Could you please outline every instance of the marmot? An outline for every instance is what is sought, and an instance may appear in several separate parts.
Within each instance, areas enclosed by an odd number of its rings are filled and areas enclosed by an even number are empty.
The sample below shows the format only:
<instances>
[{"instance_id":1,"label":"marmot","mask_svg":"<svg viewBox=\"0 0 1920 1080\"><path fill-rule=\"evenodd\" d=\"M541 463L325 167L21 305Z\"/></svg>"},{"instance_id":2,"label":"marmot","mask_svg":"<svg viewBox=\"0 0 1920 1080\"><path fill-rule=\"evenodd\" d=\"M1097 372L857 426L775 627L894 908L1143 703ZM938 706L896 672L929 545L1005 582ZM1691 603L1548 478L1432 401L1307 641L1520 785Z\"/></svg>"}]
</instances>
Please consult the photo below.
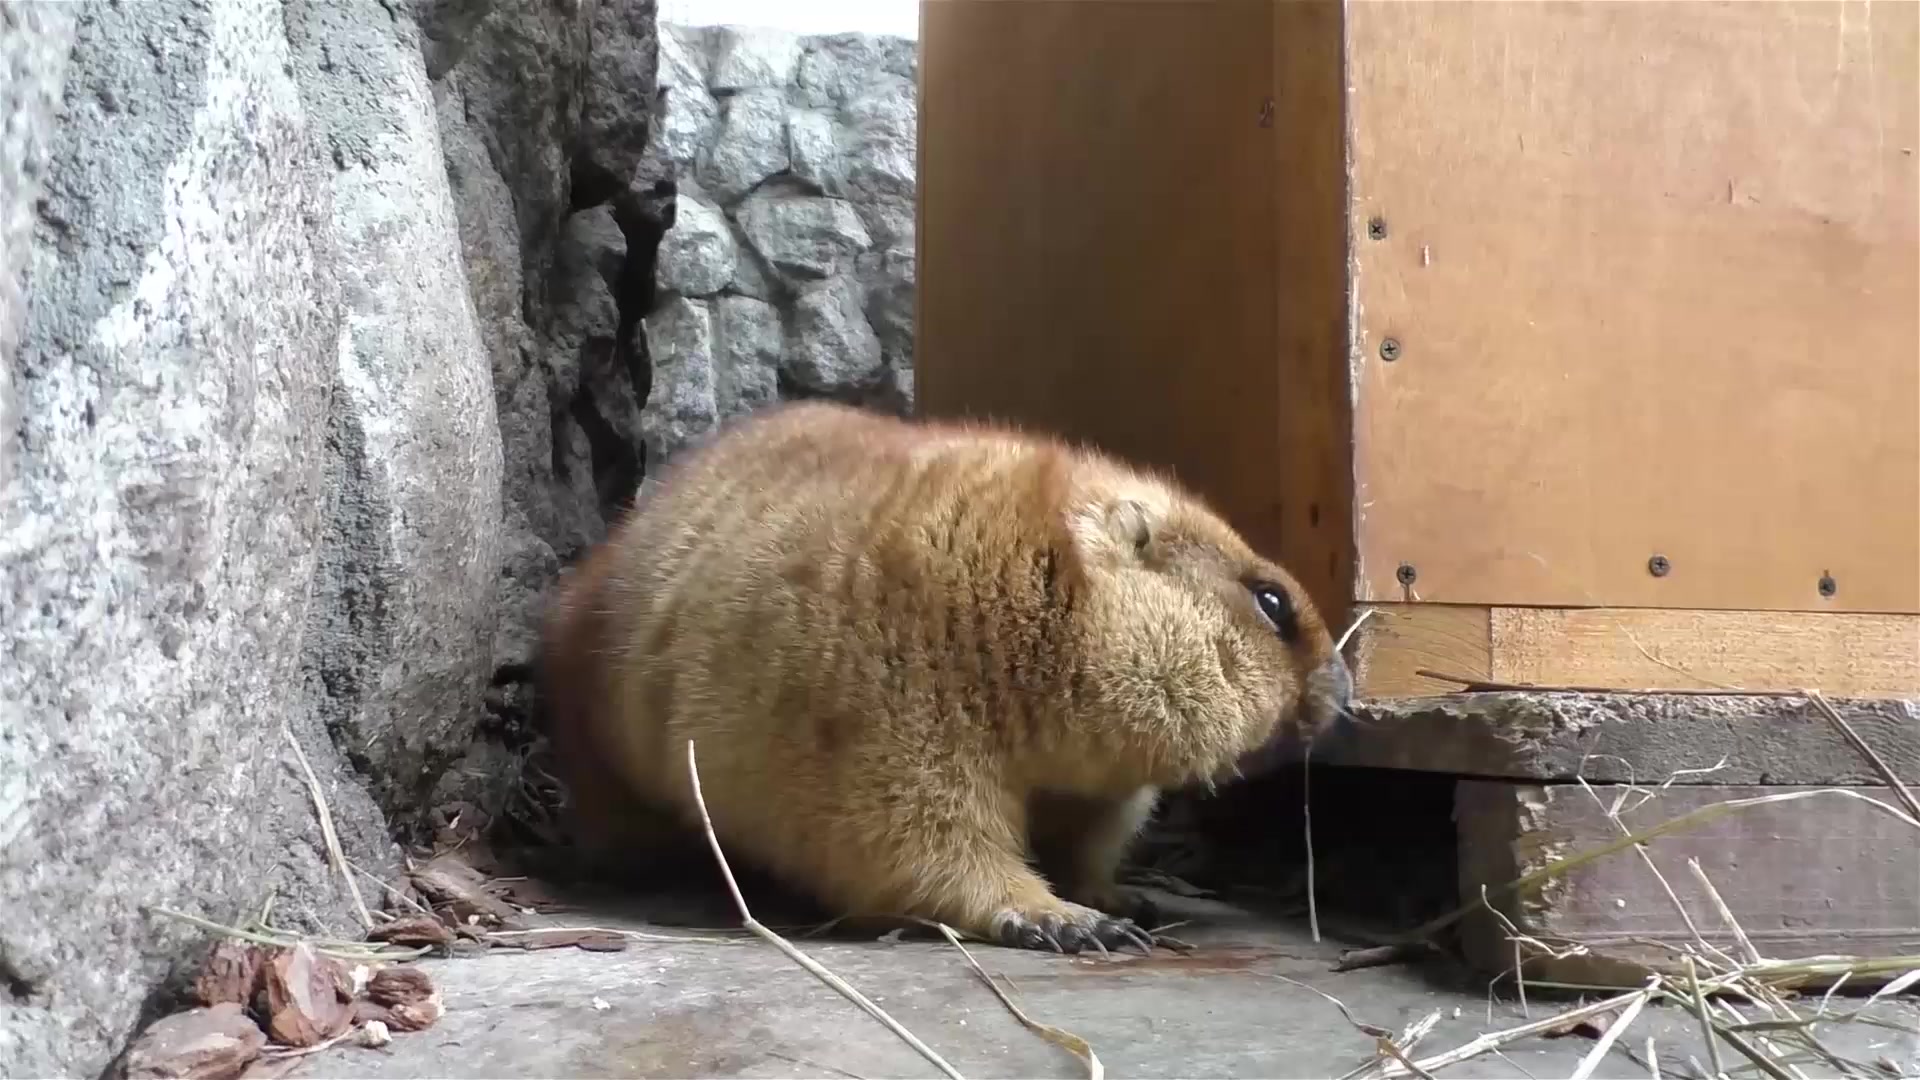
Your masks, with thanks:
<instances>
[{"instance_id":1,"label":"marmot","mask_svg":"<svg viewBox=\"0 0 1920 1080\"><path fill-rule=\"evenodd\" d=\"M623 801L653 807L696 826L685 744L694 739L705 802L722 845L844 913L929 918L1001 944L1067 951L1151 940L1132 920L1144 913L1114 882L1118 860L1163 788L1224 780L1281 734L1318 731L1345 716L1352 683L1330 633L1293 576L1255 553L1227 523L1176 483L1092 450L998 425L905 421L840 405L811 402L760 409L680 454L583 562L563 577L543 628L542 675L555 754L584 835L618 845ZM1030 866L1029 855L1053 862L1059 894Z\"/></svg>"}]
</instances>

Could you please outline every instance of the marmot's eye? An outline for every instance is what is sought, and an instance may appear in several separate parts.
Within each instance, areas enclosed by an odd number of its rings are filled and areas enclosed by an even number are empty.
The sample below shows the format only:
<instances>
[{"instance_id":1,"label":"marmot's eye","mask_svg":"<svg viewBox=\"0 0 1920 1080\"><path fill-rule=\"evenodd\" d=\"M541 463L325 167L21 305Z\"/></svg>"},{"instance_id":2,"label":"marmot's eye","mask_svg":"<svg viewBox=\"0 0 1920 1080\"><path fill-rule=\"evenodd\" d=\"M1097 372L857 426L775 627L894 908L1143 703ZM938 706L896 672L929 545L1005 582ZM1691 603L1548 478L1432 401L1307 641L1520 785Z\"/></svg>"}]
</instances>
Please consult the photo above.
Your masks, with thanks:
<instances>
[{"instance_id":1,"label":"marmot's eye","mask_svg":"<svg viewBox=\"0 0 1920 1080\"><path fill-rule=\"evenodd\" d=\"M1284 588L1270 583L1258 582L1249 586L1261 612L1284 642L1293 643L1300 636L1297 615L1288 594Z\"/></svg>"}]
</instances>

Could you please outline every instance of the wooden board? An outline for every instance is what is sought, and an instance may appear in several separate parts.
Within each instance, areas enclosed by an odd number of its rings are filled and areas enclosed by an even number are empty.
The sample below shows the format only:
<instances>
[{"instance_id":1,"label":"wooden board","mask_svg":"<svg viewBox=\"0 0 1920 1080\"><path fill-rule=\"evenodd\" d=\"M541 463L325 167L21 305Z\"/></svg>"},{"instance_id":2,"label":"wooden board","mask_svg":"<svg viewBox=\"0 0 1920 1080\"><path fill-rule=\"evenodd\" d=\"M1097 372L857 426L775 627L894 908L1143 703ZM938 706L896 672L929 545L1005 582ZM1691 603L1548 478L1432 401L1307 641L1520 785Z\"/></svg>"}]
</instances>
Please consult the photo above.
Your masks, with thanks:
<instances>
[{"instance_id":1,"label":"wooden board","mask_svg":"<svg viewBox=\"0 0 1920 1080\"><path fill-rule=\"evenodd\" d=\"M1368 701L1357 709L1359 724L1352 736L1321 739L1312 750L1314 763L1483 777L1571 782L1579 777L1593 783L1760 784L1864 785L1880 782L1880 776L1813 703L1798 695L1646 695L1488 692ZM1920 786L1920 702L1895 699L1829 698L1830 703L1896 774Z\"/></svg>"},{"instance_id":2,"label":"wooden board","mask_svg":"<svg viewBox=\"0 0 1920 1080\"><path fill-rule=\"evenodd\" d=\"M1920 612L1920 156L1920 5L1856 3L1434 3L1375 0L1348 11L1353 166L1360 598L1507 605ZM1648 573L1654 554L1670 561L1664 578ZM1417 574L1410 589L1395 578L1403 562ZM1824 599L1816 586L1829 573L1838 590ZM1397 360L1380 357L1386 339L1398 342Z\"/></svg>"},{"instance_id":3,"label":"wooden board","mask_svg":"<svg viewBox=\"0 0 1920 1080\"><path fill-rule=\"evenodd\" d=\"M1351 445L1346 370L1346 255L1340 4L1320 1L1276 5L1258 0L1142 0L1126 3L935 1L922 4L916 383L917 410L926 417L991 416L1063 434L1172 473L1207 497L1262 551L1290 566L1337 625L1352 594Z\"/></svg>"},{"instance_id":4,"label":"wooden board","mask_svg":"<svg viewBox=\"0 0 1920 1080\"><path fill-rule=\"evenodd\" d=\"M1920 698L1920 617L1904 615L1715 610L1495 608L1432 604L1378 604L1350 646L1361 696L1373 698L1445 693L1459 686L1416 674L1420 668L1488 682L1633 690L1820 690L1832 696Z\"/></svg>"},{"instance_id":5,"label":"wooden board","mask_svg":"<svg viewBox=\"0 0 1920 1080\"><path fill-rule=\"evenodd\" d=\"M1785 959L1832 953L1891 955L1920 953L1920 831L1858 799L1829 794L1748 808L1667 834L1646 844L1648 854L1704 938L1721 948L1738 948L1686 860L1695 859L1762 956ZM1614 786L1537 785L1463 779L1456 788L1461 898L1467 902L1552 862L1598 848L1623 835L1601 807L1627 797L1620 820L1635 832L1723 800L1818 789L1750 786L1671 787L1649 801ZM1630 847L1572 869L1549 885L1489 899L1523 932L1553 944L1577 940L1592 943L1592 955L1560 964L1538 961L1527 964L1529 977L1640 982L1634 966L1672 961L1672 954L1647 942L1681 945L1694 937L1653 871ZM1461 926L1470 960L1488 970L1509 969L1515 956L1506 932L1491 916L1478 915ZM1882 787L1860 793L1896 806L1894 795Z\"/></svg>"}]
</instances>

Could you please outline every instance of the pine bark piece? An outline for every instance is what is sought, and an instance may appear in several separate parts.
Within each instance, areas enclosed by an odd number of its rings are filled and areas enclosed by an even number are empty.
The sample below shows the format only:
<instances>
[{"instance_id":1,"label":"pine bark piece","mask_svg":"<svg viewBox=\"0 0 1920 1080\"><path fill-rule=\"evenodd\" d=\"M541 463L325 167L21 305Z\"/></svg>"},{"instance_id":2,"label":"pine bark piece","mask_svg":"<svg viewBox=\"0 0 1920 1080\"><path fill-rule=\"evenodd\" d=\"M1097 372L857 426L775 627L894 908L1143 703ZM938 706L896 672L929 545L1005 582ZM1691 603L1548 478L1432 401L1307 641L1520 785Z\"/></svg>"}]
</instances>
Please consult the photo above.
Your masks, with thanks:
<instances>
[{"instance_id":1,"label":"pine bark piece","mask_svg":"<svg viewBox=\"0 0 1920 1080\"><path fill-rule=\"evenodd\" d=\"M389 967L375 973L366 986L366 997L371 1004L386 1011L385 1015L374 1014L371 1010L363 1010L363 1019L380 1019L395 1031L419 1031L431 1026L443 1015L444 1010L439 992L425 972L413 967Z\"/></svg>"},{"instance_id":2,"label":"pine bark piece","mask_svg":"<svg viewBox=\"0 0 1920 1080\"><path fill-rule=\"evenodd\" d=\"M239 1076L266 1046L266 1036L238 1003L229 1001L172 1014L152 1024L128 1051L127 1080L229 1080Z\"/></svg>"},{"instance_id":3,"label":"pine bark piece","mask_svg":"<svg viewBox=\"0 0 1920 1080\"><path fill-rule=\"evenodd\" d=\"M351 1022L352 980L343 963L318 953L304 942L280 951L265 968L265 993L269 1032L278 1043L296 1047L313 1046L343 1032Z\"/></svg>"},{"instance_id":4,"label":"pine bark piece","mask_svg":"<svg viewBox=\"0 0 1920 1080\"><path fill-rule=\"evenodd\" d=\"M446 947L453 941L453 931L437 918L426 914L398 919L374 928L367 933L367 940L385 942L406 947Z\"/></svg>"},{"instance_id":5,"label":"pine bark piece","mask_svg":"<svg viewBox=\"0 0 1920 1080\"><path fill-rule=\"evenodd\" d=\"M207 957L194 984L195 995L202 1004L208 1006L230 1003L246 1006L252 1002L267 960L267 950L258 945L229 939L225 939L216 944Z\"/></svg>"}]
</instances>

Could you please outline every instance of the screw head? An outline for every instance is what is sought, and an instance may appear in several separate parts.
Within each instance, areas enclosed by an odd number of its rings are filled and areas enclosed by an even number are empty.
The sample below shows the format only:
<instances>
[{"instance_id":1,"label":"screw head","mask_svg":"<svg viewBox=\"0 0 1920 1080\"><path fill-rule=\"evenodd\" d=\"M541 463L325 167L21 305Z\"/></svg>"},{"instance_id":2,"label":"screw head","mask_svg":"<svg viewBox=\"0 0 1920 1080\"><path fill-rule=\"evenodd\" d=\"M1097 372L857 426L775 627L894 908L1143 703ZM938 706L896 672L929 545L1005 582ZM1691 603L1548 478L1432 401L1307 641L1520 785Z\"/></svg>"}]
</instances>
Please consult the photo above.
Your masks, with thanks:
<instances>
[{"instance_id":1,"label":"screw head","mask_svg":"<svg viewBox=\"0 0 1920 1080\"><path fill-rule=\"evenodd\" d=\"M1384 361L1392 362L1400 356L1401 350L1401 344L1394 338L1385 338L1379 348L1379 354Z\"/></svg>"},{"instance_id":2,"label":"screw head","mask_svg":"<svg viewBox=\"0 0 1920 1080\"><path fill-rule=\"evenodd\" d=\"M1670 562L1666 556L1659 554L1654 554L1648 561L1647 565L1649 573L1655 577L1662 577L1667 576L1671 568Z\"/></svg>"},{"instance_id":3,"label":"screw head","mask_svg":"<svg viewBox=\"0 0 1920 1080\"><path fill-rule=\"evenodd\" d=\"M1411 563L1401 563L1396 570L1396 580L1403 586L1411 586L1417 578L1417 571Z\"/></svg>"},{"instance_id":4,"label":"screw head","mask_svg":"<svg viewBox=\"0 0 1920 1080\"><path fill-rule=\"evenodd\" d=\"M1376 241L1385 239L1388 234L1388 228L1384 218L1376 216L1370 219L1367 226L1367 234L1369 238Z\"/></svg>"},{"instance_id":5,"label":"screw head","mask_svg":"<svg viewBox=\"0 0 1920 1080\"><path fill-rule=\"evenodd\" d=\"M1817 582L1818 593L1823 597L1832 598L1837 592L1837 581L1829 574L1824 572Z\"/></svg>"}]
</instances>

